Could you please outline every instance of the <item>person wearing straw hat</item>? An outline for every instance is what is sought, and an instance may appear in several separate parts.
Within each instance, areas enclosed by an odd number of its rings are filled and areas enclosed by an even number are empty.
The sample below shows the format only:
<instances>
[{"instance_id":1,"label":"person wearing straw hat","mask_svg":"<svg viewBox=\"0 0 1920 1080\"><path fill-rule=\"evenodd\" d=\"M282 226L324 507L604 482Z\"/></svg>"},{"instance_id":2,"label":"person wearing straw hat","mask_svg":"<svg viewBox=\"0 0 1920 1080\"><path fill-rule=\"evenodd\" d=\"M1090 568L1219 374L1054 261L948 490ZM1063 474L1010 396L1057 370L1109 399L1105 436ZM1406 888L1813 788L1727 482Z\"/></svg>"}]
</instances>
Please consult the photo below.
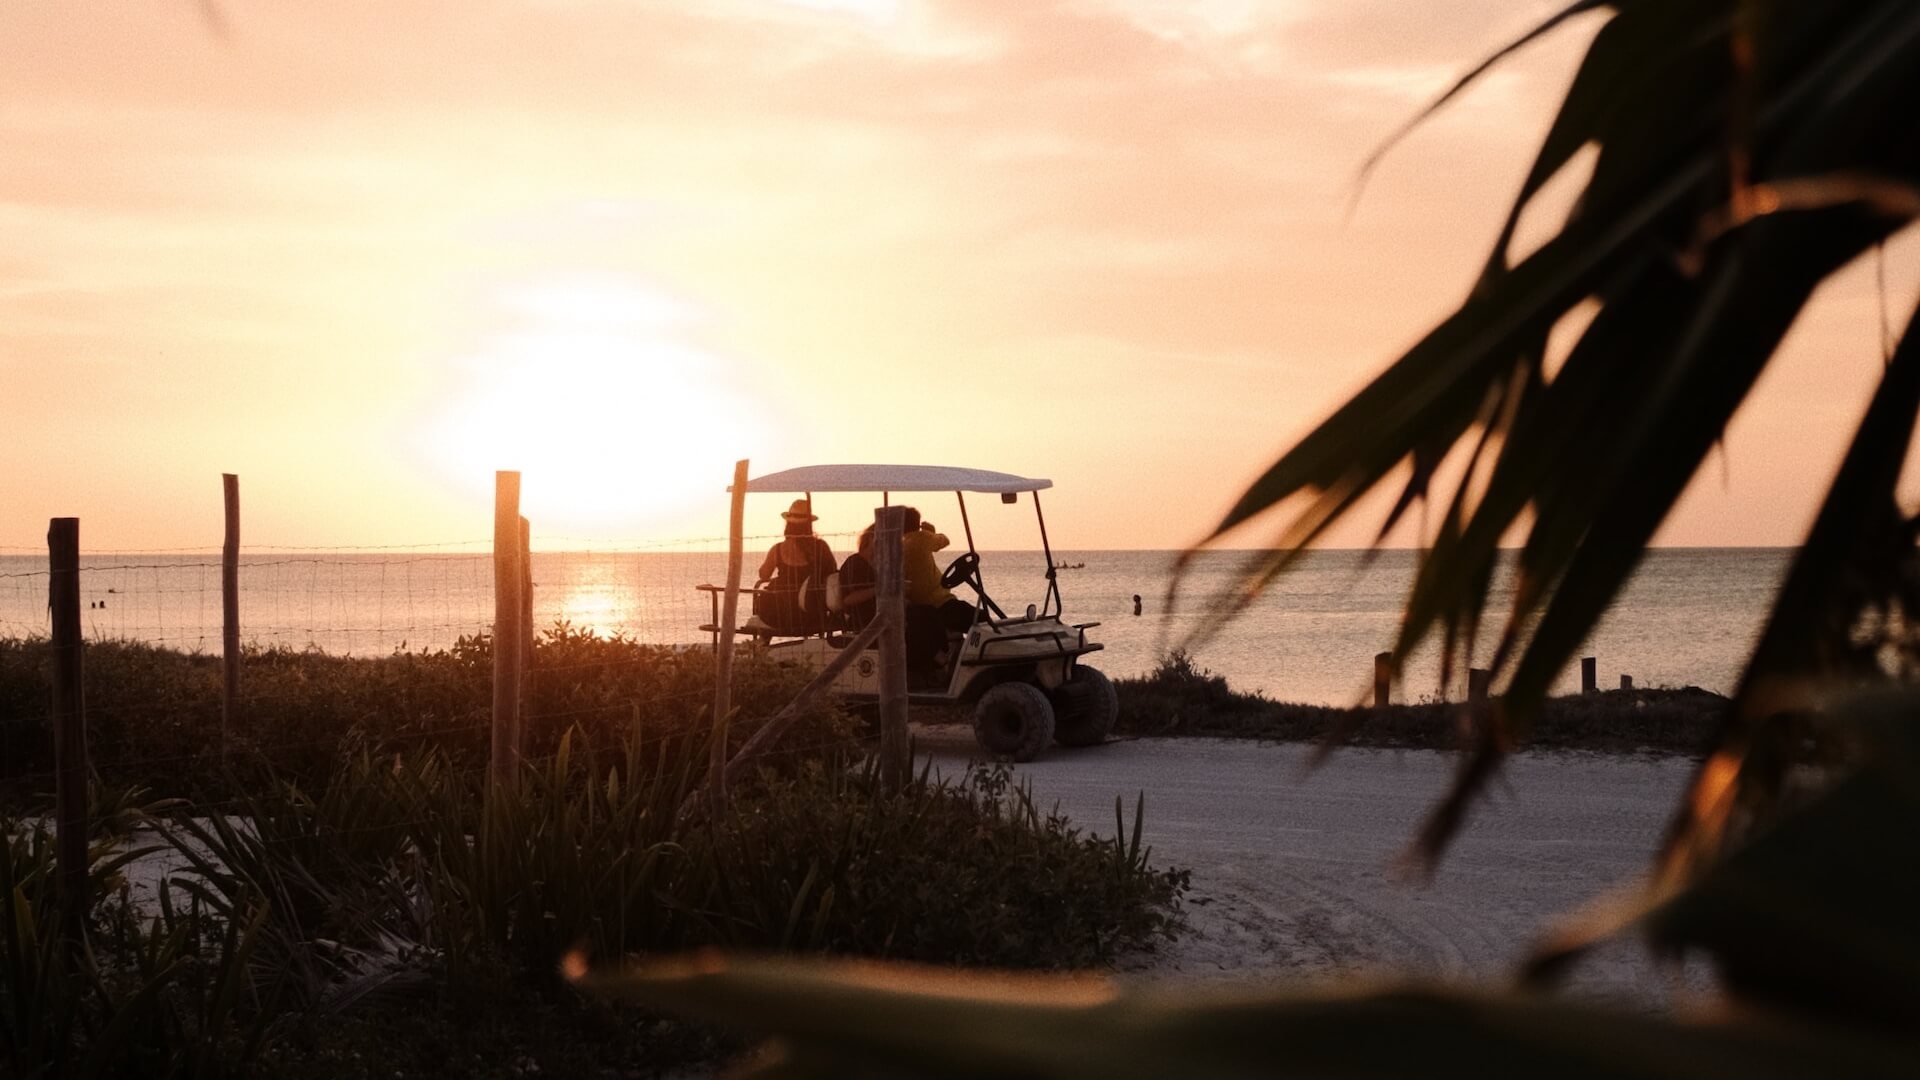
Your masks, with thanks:
<instances>
[{"instance_id":1,"label":"person wearing straw hat","mask_svg":"<svg viewBox=\"0 0 1920 1080\"><path fill-rule=\"evenodd\" d=\"M827 542L814 534L813 524L818 518L811 511L809 499L796 499L783 514L785 536L769 550L757 573L754 614L776 632L804 634L824 632L826 622L825 590L827 579L837 568L837 559Z\"/></svg>"}]
</instances>

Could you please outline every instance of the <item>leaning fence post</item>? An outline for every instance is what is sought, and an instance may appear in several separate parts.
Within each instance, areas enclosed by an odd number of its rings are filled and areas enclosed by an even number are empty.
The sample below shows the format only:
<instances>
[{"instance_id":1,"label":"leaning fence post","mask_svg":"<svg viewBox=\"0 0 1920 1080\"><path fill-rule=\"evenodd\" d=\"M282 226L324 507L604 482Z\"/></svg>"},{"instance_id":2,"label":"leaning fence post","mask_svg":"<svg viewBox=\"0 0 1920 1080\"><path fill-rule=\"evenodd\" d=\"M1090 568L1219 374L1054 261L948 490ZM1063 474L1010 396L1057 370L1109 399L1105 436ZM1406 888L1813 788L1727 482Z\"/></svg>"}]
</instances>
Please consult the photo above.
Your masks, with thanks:
<instances>
[{"instance_id":1,"label":"leaning fence post","mask_svg":"<svg viewBox=\"0 0 1920 1080\"><path fill-rule=\"evenodd\" d=\"M748 484L749 460L741 459L735 463L731 493L727 574L720 618L715 666L715 694L712 741L710 745L710 771L708 780L711 820L718 822L724 813L726 802L725 778L731 705L731 673L739 591L743 565L744 502Z\"/></svg>"},{"instance_id":2,"label":"leaning fence post","mask_svg":"<svg viewBox=\"0 0 1920 1080\"><path fill-rule=\"evenodd\" d=\"M1597 657L1586 657L1581 659L1581 690L1583 694L1593 694L1597 692Z\"/></svg>"},{"instance_id":3,"label":"leaning fence post","mask_svg":"<svg viewBox=\"0 0 1920 1080\"><path fill-rule=\"evenodd\" d=\"M222 660L223 674L221 748L223 757L227 752L232 732L238 722L237 702L241 665L238 584L238 565L240 545L240 520L239 483L237 474L222 474L225 524L222 554Z\"/></svg>"},{"instance_id":4,"label":"leaning fence post","mask_svg":"<svg viewBox=\"0 0 1920 1080\"><path fill-rule=\"evenodd\" d=\"M902 542L905 518L905 507L891 506L876 509L874 538L876 617L888 623L879 638L880 765L883 784L890 790L900 790L911 771L908 740L908 691L906 647L906 607Z\"/></svg>"},{"instance_id":5,"label":"leaning fence post","mask_svg":"<svg viewBox=\"0 0 1920 1080\"><path fill-rule=\"evenodd\" d=\"M1377 654L1374 660L1374 707L1385 707L1390 704L1391 681L1393 672L1393 655L1390 651Z\"/></svg>"},{"instance_id":6,"label":"leaning fence post","mask_svg":"<svg viewBox=\"0 0 1920 1080\"><path fill-rule=\"evenodd\" d=\"M521 477L518 471L496 471L496 495L493 552L495 602L493 654L493 713L490 772L492 787L513 790L517 785L520 757L520 707L522 676L521 619L522 621L519 516Z\"/></svg>"},{"instance_id":7,"label":"leaning fence post","mask_svg":"<svg viewBox=\"0 0 1920 1080\"><path fill-rule=\"evenodd\" d=\"M533 663L535 636L533 613L533 582L531 569L530 522L522 515L519 519L519 557L521 561L521 573L522 685L523 719L525 714L524 702L531 691L531 674Z\"/></svg>"},{"instance_id":8,"label":"leaning fence post","mask_svg":"<svg viewBox=\"0 0 1920 1080\"><path fill-rule=\"evenodd\" d=\"M60 901L60 936L77 949L84 935L88 897L88 767L83 693L79 566L79 518L53 518L48 531L49 595L52 638L52 709L55 732L56 854Z\"/></svg>"}]
</instances>

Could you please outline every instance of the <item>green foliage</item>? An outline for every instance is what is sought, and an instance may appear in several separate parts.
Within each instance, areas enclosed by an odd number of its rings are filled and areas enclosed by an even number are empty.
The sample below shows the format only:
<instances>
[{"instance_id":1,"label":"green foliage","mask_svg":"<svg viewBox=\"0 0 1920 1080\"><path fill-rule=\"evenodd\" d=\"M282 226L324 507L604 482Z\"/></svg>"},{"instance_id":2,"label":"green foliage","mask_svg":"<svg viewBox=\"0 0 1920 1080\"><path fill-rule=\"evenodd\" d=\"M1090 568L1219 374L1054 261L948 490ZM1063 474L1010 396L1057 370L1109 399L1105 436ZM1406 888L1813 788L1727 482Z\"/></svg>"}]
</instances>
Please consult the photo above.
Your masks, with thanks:
<instances>
[{"instance_id":1,"label":"green foliage","mask_svg":"<svg viewBox=\"0 0 1920 1080\"><path fill-rule=\"evenodd\" d=\"M1141 804L1136 804L1131 825L1116 805L1116 835L1106 840L1087 837L1057 812L1042 812L1005 767L976 767L955 783L921 774L896 795L884 791L876 761L859 769L815 768L772 781L739 804L715 840L711 887L727 914L686 944L711 943L749 949L777 948L1008 968L1080 968L1106 965L1122 953L1174 935L1178 928L1177 903L1189 884L1186 870L1154 871L1141 844Z\"/></svg>"},{"instance_id":2,"label":"green foliage","mask_svg":"<svg viewBox=\"0 0 1920 1080\"><path fill-rule=\"evenodd\" d=\"M684 865L701 857L683 844L677 809L701 777L704 740L684 736L649 745L633 737L613 761L587 753L576 759L571 738L564 736L551 759L523 771L519 797L488 800L478 786L432 766L401 769L399 791L412 817L413 884L425 903L425 935L454 971L503 965L541 979L551 978L562 956L575 947L615 953L671 947L683 925L685 908L704 899L685 893Z\"/></svg>"},{"instance_id":3,"label":"green foliage","mask_svg":"<svg viewBox=\"0 0 1920 1080\"><path fill-rule=\"evenodd\" d=\"M265 767L279 778L318 788L353 756L439 750L458 768L476 767L488 759L492 674L491 640L482 635L462 638L449 650L350 659L287 649L247 650L238 720L230 734L231 772L211 766L221 759L220 669L217 659L133 642L89 642L83 664L94 769L115 788L141 788L161 796L216 800L252 792L253 768ZM710 650L656 647L602 637L560 622L536 641L526 703L523 750L532 758L549 756L570 729L580 749L618 746L631 731L650 741L705 725L703 710L712 707L713 658ZM53 760L48 704L49 654L42 639L0 639L0 726L11 741L0 774L9 803L20 807L45 791ZM744 655L734 668L735 740L744 741L808 680L809 672ZM833 701L822 701L803 716L787 738L798 746L836 742L853 727Z\"/></svg>"},{"instance_id":4,"label":"green foliage","mask_svg":"<svg viewBox=\"0 0 1920 1080\"><path fill-rule=\"evenodd\" d=\"M455 1025L520 1013L550 1015L566 1029L629 1042L653 1021L628 1013L595 1017L557 977L563 956L651 956L710 946L1059 968L1101 963L1175 933L1185 873L1153 870L1140 839L1140 806L1110 839L1088 838L1011 786L1005 770L981 770L954 784L923 775L893 793L849 739L760 769L733 791L728 814L717 822L679 812L705 775L708 747L699 732L598 748L569 731L546 759L527 763L516 795L487 798L484 770L462 769L442 750L383 758L359 753L313 788L256 769L232 782L254 792L209 806L159 807L128 833L98 841L90 953L71 955L46 931L54 912L51 842L44 829L10 826L0 981L8 1075L235 1075L264 1060L277 1071L353 1072L343 1039L444 1038L430 1023L374 1020L395 1010ZM118 867L155 849L123 846L158 832L180 867L143 910L114 895ZM537 1042L544 1061L599 1064L633 1057L617 1045L584 1059Z\"/></svg>"},{"instance_id":5,"label":"green foliage","mask_svg":"<svg viewBox=\"0 0 1920 1080\"><path fill-rule=\"evenodd\" d=\"M1232 689L1224 678L1196 664L1187 651L1175 649L1145 676L1116 680L1120 706L1117 731L1140 736L1189 735L1316 742L1336 739L1359 746L1456 750L1470 742L1471 724L1462 704L1430 703L1343 707L1282 702ZM1727 698L1695 687L1675 690L1644 688L1547 699L1534 729L1530 745L1550 749L1698 754L1709 746L1728 705Z\"/></svg>"},{"instance_id":6,"label":"green foliage","mask_svg":"<svg viewBox=\"0 0 1920 1080\"><path fill-rule=\"evenodd\" d=\"M0 862L0 1071L15 1077L215 1077L244 1075L266 1034L273 1012L258 999L252 967L254 946L268 908L257 899L231 919L212 919L196 902L183 912L164 900L158 913L144 921L113 894L121 867L152 849L115 850L110 842L92 848L86 933L78 944L59 933L52 839L43 825L0 819L6 858Z\"/></svg>"},{"instance_id":7,"label":"green foliage","mask_svg":"<svg viewBox=\"0 0 1920 1080\"><path fill-rule=\"evenodd\" d=\"M488 800L477 776L453 770L437 753L383 767L364 757L341 771L317 799L284 782L230 806L228 816L176 815L166 834L192 870L181 885L211 911L230 918L254 894L274 901L261 946L278 970L301 973L296 999L314 1005L350 970L355 950L406 943L414 954L436 958L453 979L502 970L544 980L570 950L611 957L719 945L1034 967L1095 965L1174 933L1185 872L1152 870L1140 841L1140 808L1107 840L1085 837L1060 815L1040 812L1003 770L980 770L956 784L922 774L898 792L887 792L874 763L837 752L785 770L765 770L734 792L724 820L680 819L679 808L704 776L704 743L690 736L651 744L632 739L615 755L578 752L565 736L552 757L525 769L518 796Z\"/></svg>"}]
</instances>

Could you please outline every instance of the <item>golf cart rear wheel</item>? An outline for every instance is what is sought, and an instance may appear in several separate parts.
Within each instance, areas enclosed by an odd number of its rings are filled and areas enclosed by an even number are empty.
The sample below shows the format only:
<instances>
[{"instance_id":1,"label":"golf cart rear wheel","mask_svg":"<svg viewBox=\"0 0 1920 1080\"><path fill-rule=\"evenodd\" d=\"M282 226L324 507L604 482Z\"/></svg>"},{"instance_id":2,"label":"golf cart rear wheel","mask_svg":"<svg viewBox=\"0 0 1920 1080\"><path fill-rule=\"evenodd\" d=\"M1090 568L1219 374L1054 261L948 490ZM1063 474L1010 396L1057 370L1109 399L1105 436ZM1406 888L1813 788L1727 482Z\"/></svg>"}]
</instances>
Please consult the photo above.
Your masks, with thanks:
<instances>
[{"instance_id":1,"label":"golf cart rear wheel","mask_svg":"<svg viewBox=\"0 0 1920 1080\"><path fill-rule=\"evenodd\" d=\"M1054 690L1052 698L1055 714L1055 738L1062 746L1081 747L1098 745L1104 742L1111 732L1118 715L1117 692L1110 679L1097 669L1076 664L1071 679Z\"/></svg>"},{"instance_id":2,"label":"golf cart rear wheel","mask_svg":"<svg viewBox=\"0 0 1920 1080\"><path fill-rule=\"evenodd\" d=\"M1040 689L1030 684L1009 682L991 687L980 699L972 712L976 738L982 747L997 757L1022 762L1031 760L1044 750L1054 737L1055 719L1053 706Z\"/></svg>"}]
</instances>

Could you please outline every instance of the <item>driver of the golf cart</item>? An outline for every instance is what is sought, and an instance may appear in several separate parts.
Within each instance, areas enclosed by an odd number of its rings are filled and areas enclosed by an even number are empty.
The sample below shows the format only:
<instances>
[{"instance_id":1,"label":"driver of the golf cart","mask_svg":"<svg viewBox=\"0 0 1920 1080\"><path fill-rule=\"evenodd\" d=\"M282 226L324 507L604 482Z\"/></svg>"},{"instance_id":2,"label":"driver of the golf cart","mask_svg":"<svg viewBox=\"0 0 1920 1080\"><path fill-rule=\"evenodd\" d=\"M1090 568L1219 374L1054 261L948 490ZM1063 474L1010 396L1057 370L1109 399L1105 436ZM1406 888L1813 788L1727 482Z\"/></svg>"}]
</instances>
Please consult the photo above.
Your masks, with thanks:
<instances>
[{"instance_id":1,"label":"driver of the golf cart","mask_svg":"<svg viewBox=\"0 0 1920 1080\"><path fill-rule=\"evenodd\" d=\"M973 623L975 606L954 597L944 584L934 554L950 545L950 541L929 522L922 521L917 508L909 507L904 510L904 531L902 545L907 606L907 649L910 672L933 673L941 664L949 633L965 634Z\"/></svg>"}]
</instances>

